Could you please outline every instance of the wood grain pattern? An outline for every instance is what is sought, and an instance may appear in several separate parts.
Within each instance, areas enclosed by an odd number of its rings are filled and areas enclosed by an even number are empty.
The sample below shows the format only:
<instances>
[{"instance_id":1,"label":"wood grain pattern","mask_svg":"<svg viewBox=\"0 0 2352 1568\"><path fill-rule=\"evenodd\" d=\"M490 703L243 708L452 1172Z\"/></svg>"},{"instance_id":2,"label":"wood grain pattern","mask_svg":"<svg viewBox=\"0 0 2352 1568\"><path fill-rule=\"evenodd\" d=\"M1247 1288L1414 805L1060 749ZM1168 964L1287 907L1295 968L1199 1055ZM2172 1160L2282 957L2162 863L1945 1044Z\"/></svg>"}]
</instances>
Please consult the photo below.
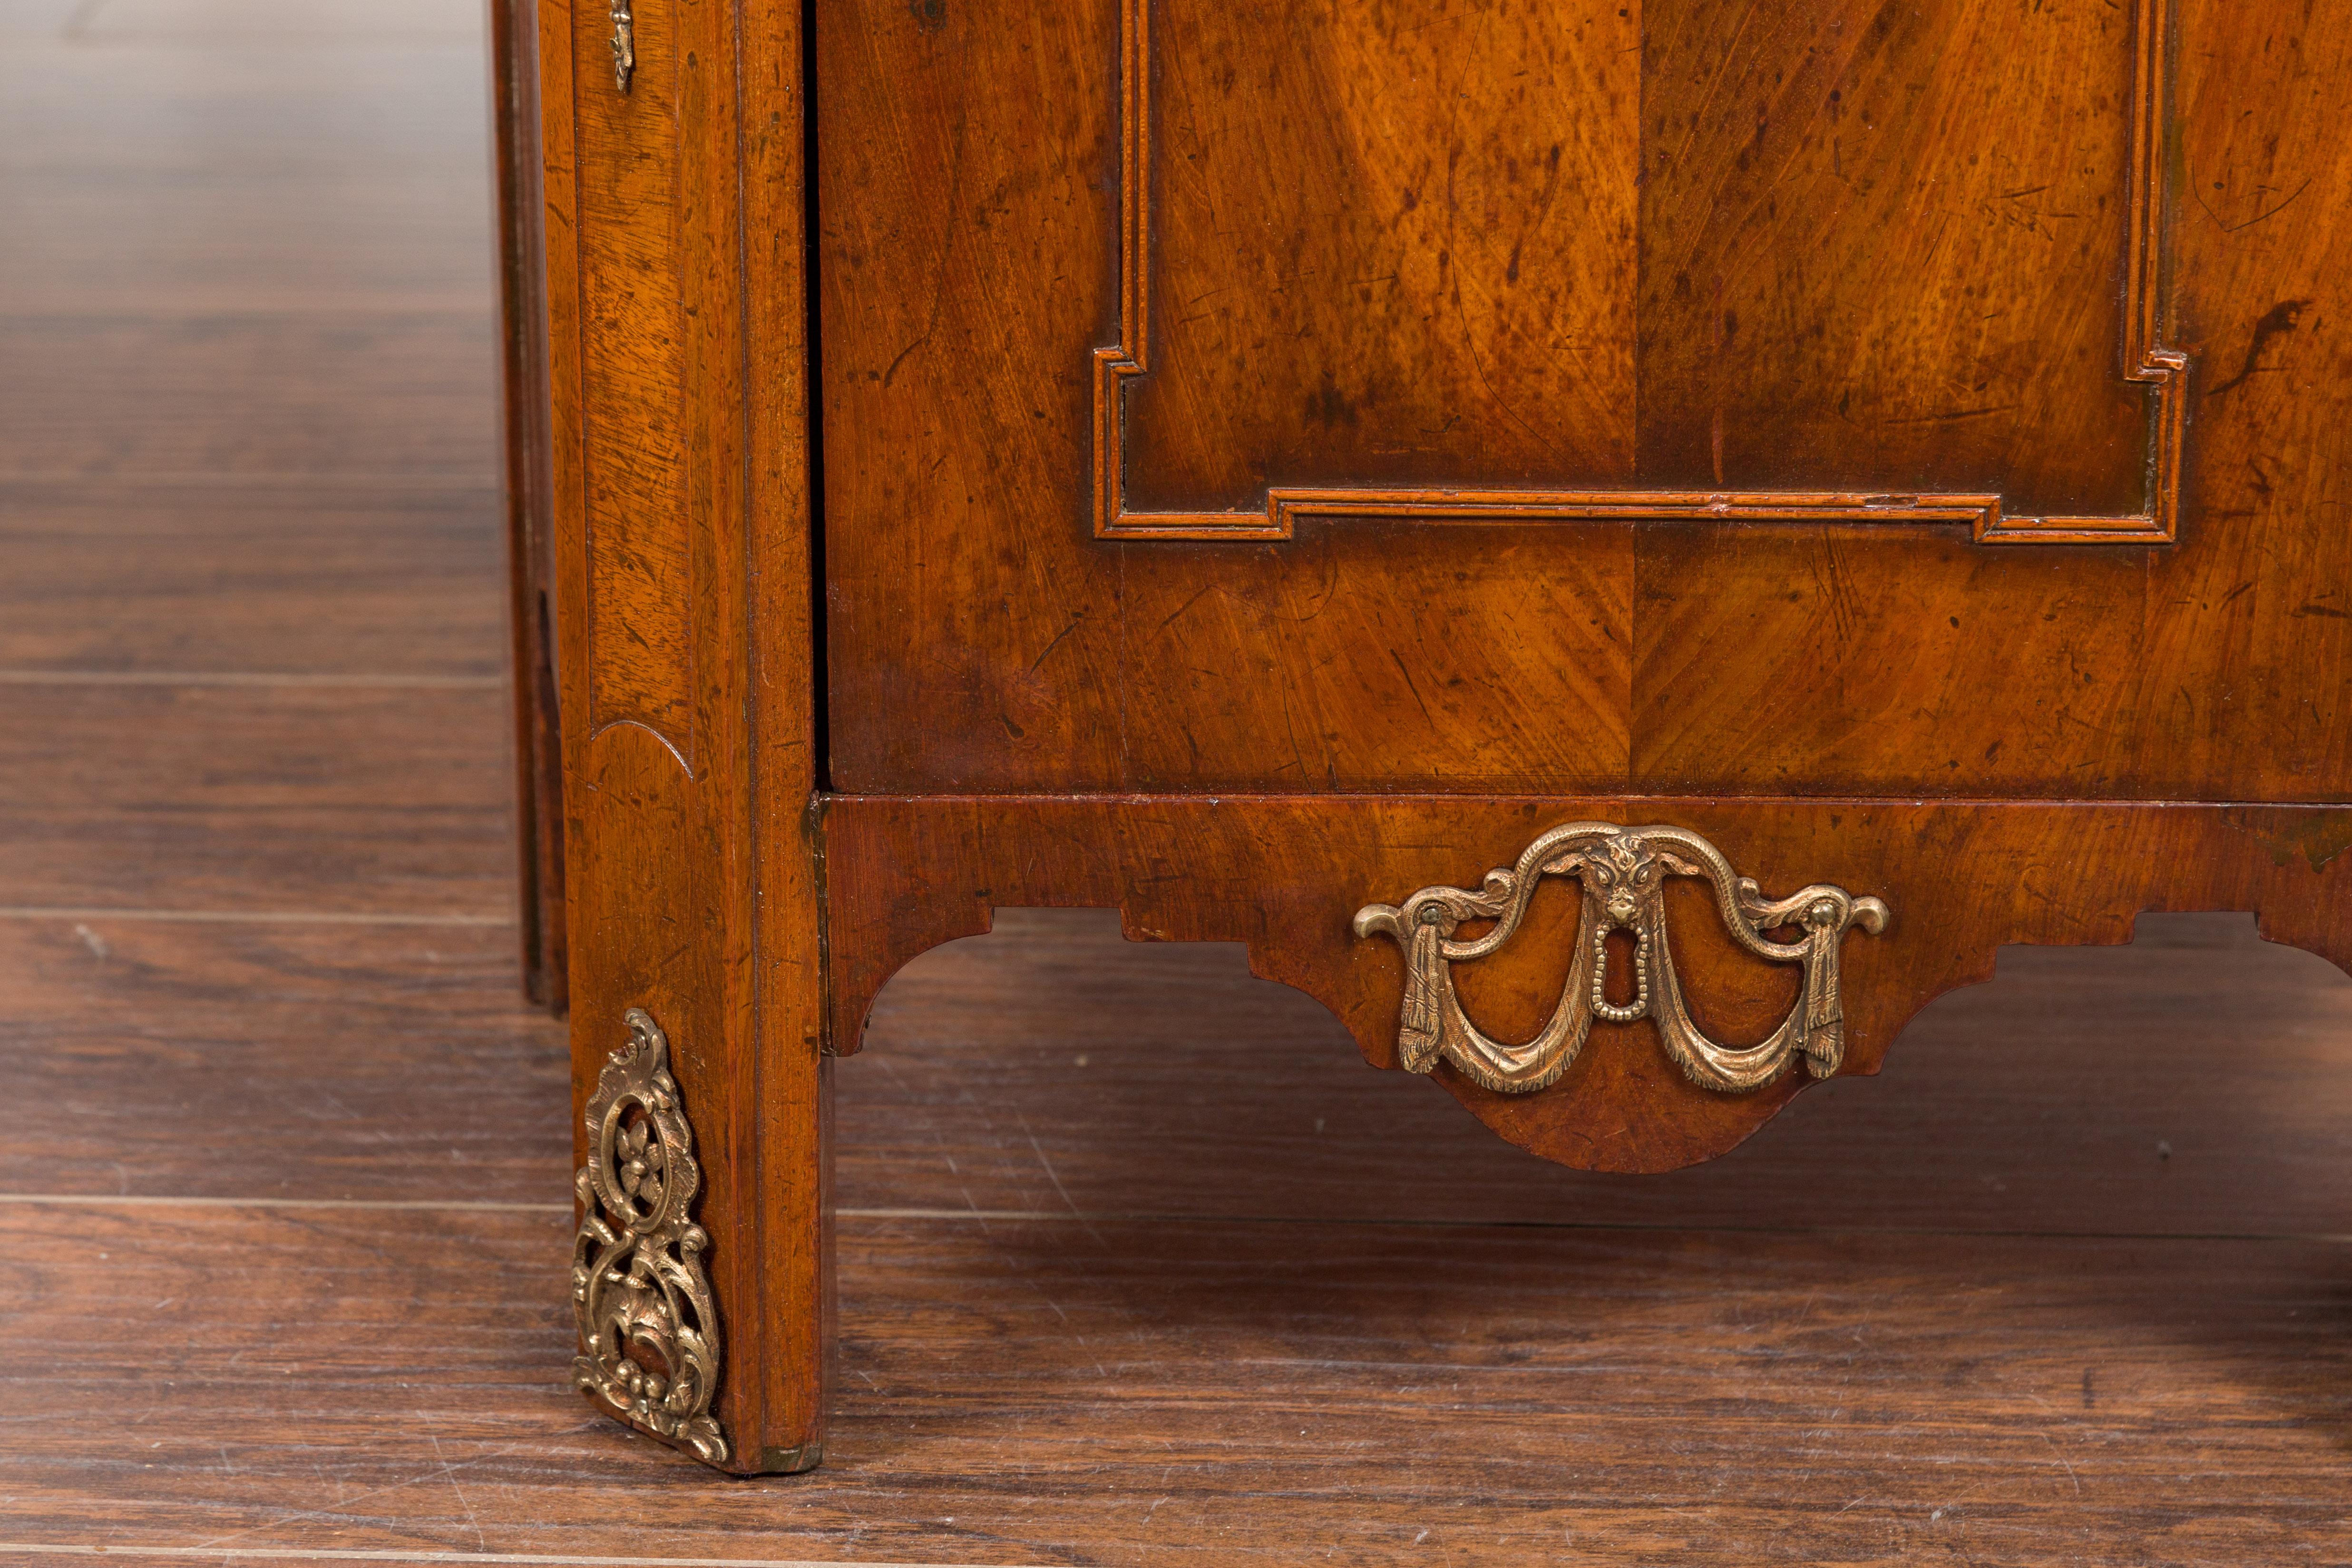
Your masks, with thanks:
<instances>
[{"instance_id":1,"label":"wood grain pattern","mask_svg":"<svg viewBox=\"0 0 2352 1568\"><path fill-rule=\"evenodd\" d=\"M1111 0L1040 18L827 0L820 29L832 781L847 792L1526 792L2341 802L2352 782L2331 586L2352 568L2330 516L2348 376L2319 323L2338 308L2331 256L2352 179L2318 109L2340 55L2333 16L2182 12L2177 85L2133 11L1934 5L1885 22L1842 6L1647 6L1643 145L1682 160L1641 186L1635 277L1652 325L1637 339L1636 484L1685 498L1641 523L1299 515L1286 541L1096 538L1102 476L1160 485L1145 448L1184 450L1201 494L1242 523L1265 528L1263 498L1221 471L1275 462L1270 490L1335 452L1412 470L1401 487L1432 496L1472 482L1345 396L1318 414L1320 391L1394 383L1403 410L1449 394L1475 411L1491 401L1431 324L1333 336L1362 311L1328 281L1381 213L1420 236L1442 203L1402 210L1412 169L1466 168L1508 141L1513 78L1482 67L1451 139L1412 153L1436 89L1402 68L1426 31L1563 47L1578 14L1418 3L1339 23L1236 6L1201 25L1202 69L1161 30L1148 70ZM1708 513L1711 497L1811 489L1835 497L2005 494L2030 517L2138 516L2149 455L2181 491L2171 547L1979 550L1958 527ZM1096 462L1104 413L1084 367L1135 312L1230 351L1130 378L1120 462ZM1513 192L1451 216L1481 246L1541 210L1539 175L1521 159ZM1130 173L1120 74L1150 84L1160 118L1150 198ZM1955 54L2011 67L2030 107L1963 89ZM2126 378L2171 346L2200 358L2179 396ZM1485 413L1428 441L1518 451ZM1226 425L1278 432L1268 457L1212 440ZM1276 348L1265 317L1303 311L1318 336ZM1727 422L1722 485L1713 472L1717 408ZM1364 44L1367 26L1401 38L1391 60ZM1276 292L1292 249L1315 266ZM1252 139L1253 114L1300 132Z\"/></svg>"},{"instance_id":2,"label":"wood grain pattern","mask_svg":"<svg viewBox=\"0 0 2352 1568\"><path fill-rule=\"evenodd\" d=\"M18 1096L48 1108L18 1129L19 1159L43 1192L95 1196L562 1205L569 1179L565 1052L561 1030L517 1004L510 926L110 919L0 919L0 1007L11 1021L10 1074Z\"/></svg>"},{"instance_id":3,"label":"wood grain pattern","mask_svg":"<svg viewBox=\"0 0 2352 1568\"><path fill-rule=\"evenodd\" d=\"M134 481L0 481L0 544L10 568L0 579L0 671L418 678L493 684L499 681L500 564L497 495L492 488L350 486L328 482L155 484Z\"/></svg>"},{"instance_id":4,"label":"wood grain pattern","mask_svg":"<svg viewBox=\"0 0 2352 1568\"><path fill-rule=\"evenodd\" d=\"M717 1410L741 1470L803 1469L823 1451L825 1220L815 863L798 821L815 786L811 559L803 353L799 14L783 7L751 14L682 5L640 15L632 92L614 87L606 7L547 0L541 8L560 679L563 753L575 1119L633 1007L646 1010L665 1032L706 1176L698 1210L732 1366Z\"/></svg>"},{"instance_id":5,"label":"wood grain pattern","mask_svg":"<svg viewBox=\"0 0 2352 1568\"><path fill-rule=\"evenodd\" d=\"M1473 1228L851 1222L843 1235L851 1336L835 1467L805 1479L730 1486L580 1410L562 1386L562 1217L11 1207L0 1212L16 1267L1 1289L18 1324L0 1367L21 1423L5 1510L12 1539L78 1542L100 1517L114 1546L512 1554L784 1560L841 1554L908 1562L1214 1561L1323 1549L1362 1562L1515 1556L1892 1563L1948 1551L1987 1564L2280 1559L2324 1543L2337 1525L2345 1352L2342 1252L2326 1244L1608 1234Z\"/></svg>"},{"instance_id":6,"label":"wood grain pattern","mask_svg":"<svg viewBox=\"0 0 2352 1568\"><path fill-rule=\"evenodd\" d=\"M515 711L512 734L520 895L518 925L525 992L560 1017L569 1006L563 886L561 712L555 671L555 576L543 181L541 172L537 15L532 0L491 0L487 8L498 254L501 403L504 415L508 672Z\"/></svg>"},{"instance_id":7,"label":"wood grain pattern","mask_svg":"<svg viewBox=\"0 0 2352 1568\"><path fill-rule=\"evenodd\" d=\"M384 482L485 483L497 469L494 338L487 311L460 314L350 314L331 319L262 314L161 318L43 316L0 321L0 359L12 368L0 386L0 425L9 432L0 477L25 478L220 476L363 476ZM240 388L236 419L224 419L220 387ZM120 418L125 388L136 387L137 420Z\"/></svg>"},{"instance_id":8,"label":"wood grain pattern","mask_svg":"<svg viewBox=\"0 0 2352 1568\"><path fill-rule=\"evenodd\" d=\"M1101 538L1288 538L1298 515L1423 515L1546 506L1535 497L1382 496L1437 465L1472 489L1566 472L1622 481L1633 475L1634 229L1641 26L1630 10L1595 1L1537 16L1489 13L1467 27L1401 26L1396 13L1328 5L1295 11L1129 0L1120 7L1119 340L1095 352L1095 531ZM1350 482L1337 492L1312 483L1335 473ZM1265 158L1267 144L1295 150L1283 161Z\"/></svg>"},{"instance_id":9,"label":"wood grain pattern","mask_svg":"<svg viewBox=\"0 0 2352 1568\"><path fill-rule=\"evenodd\" d=\"M1817 1084L1725 1158L1662 1176L1594 1174L1529 1160L1423 1080L1368 1069L1344 1026L1302 991L1250 975L1244 946L1129 942L1112 910L1003 908L987 934L935 947L907 965L878 994L860 1052L839 1065L839 1190L845 1206L931 1212L1197 1218L1311 1224L1380 1221L1801 1231L1818 1228L2114 1236L2332 1235L2341 1224L2341 1131L2352 1086L2337 1044L2352 1020L2352 982L2314 956L2259 940L2252 915L2142 915L2128 946L2000 948L1995 978L1940 997L1906 1026L1879 1074ZM1247 1172L1247 1179L1202 1180L1202 1172Z\"/></svg>"},{"instance_id":10,"label":"wood grain pattern","mask_svg":"<svg viewBox=\"0 0 2352 1568\"><path fill-rule=\"evenodd\" d=\"M1637 547L1632 524L1584 524L1571 538L1529 531L1487 539L1476 549L1414 520L1307 525L1291 542L1257 546L1250 561L1235 563L1234 548L1154 546L1149 570L1120 573L1118 680L1129 715L1166 715L1163 723L1129 724L1125 739L1129 774L1154 788L1248 789L1274 781L1284 789L1379 789L1400 775L1507 789L1536 757L1543 772L1601 789L1619 787L1631 770ZM1005 695L1005 724L1051 731L1043 661ZM1508 635L1519 621L1543 624L1542 639ZM919 732L901 742L910 748L929 744Z\"/></svg>"},{"instance_id":11,"label":"wood grain pattern","mask_svg":"<svg viewBox=\"0 0 2352 1568\"><path fill-rule=\"evenodd\" d=\"M693 513L711 506L709 453L690 450L688 392L700 291L687 280L695 265L682 205L691 198L680 95L699 87L686 80L681 55L691 47L667 7L650 7L636 29L636 68L630 92L583 90L548 110L571 117L571 195L576 215L565 237L576 248L581 308L576 353L589 572L601 591L579 601L584 621L585 701L577 709L593 733L617 723L638 723L660 737L689 774L697 766L692 603L698 588L693 534L711 525ZM599 87L610 74L610 16L594 5L578 5L568 49L573 78Z\"/></svg>"},{"instance_id":12,"label":"wood grain pattern","mask_svg":"<svg viewBox=\"0 0 2352 1568\"><path fill-rule=\"evenodd\" d=\"M2176 532L2188 356L2158 345L2168 47L2158 0L2143 0L2126 22L2021 6L1979 20L1955 7L1904 32L1864 8L1769 20L1743 6L1591 7L1522 18L1490 9L1465 27L1401 27L1394 16L1287 18L1284 49L1263 47L1272 16L1244 7L1177 12L1168 57L1154 51L1153 0L1126 0L1120 20L1120 340L1095 352L1094 497L1097 538L1288 538L1302 516L1502 521L1695 517L1968 524L1976 541L2169 543ZM1958 52L2046 117L2041 123L1974 112L1975 84L1927 63ZM2116 354L2078 328L2120 264L2126 279L2120 364L2147 398L2116 383ZM1151 298L1185 301L1160 317L1169 358L1208 386L1152 376ZM1210 247L1232 256L1223 266L1154 281L1155 258ZM1810 322L1787 302L1811 267L1840 280ZM1946 244L1950 206L1966 202L2008 220ZM2023 392L2010 404L1951 410L1952 394L1984 404L1991 377ZM2057 230L2096 211L2099 239L2064 248ZM2062 175L2039 183L2011 148L2034 148ZM1540 227L1570 192L1577 221L1555 237ZM1976 296L2024 302L2028 310L1951 309ZM1237 236L1295 235L1265 254L1236 248ZM1346 475L1338 487L1289 482L1297 471ZM1636 421L1634 340L1649 398ZM2142 426L2146 457L2116 465ZM2063 322L2066 352L2048 354L2049 328ZM1448 400L1478 387L1487 401L1457 409ZM1922 230L1917 251L1885 239ZM2057 189L2041 206L2001 206ZM1300 186L1324 198L1300 214ZM1227 495L1222 509L1181 499Z\"/></svg>"},{"instance_id":13,"label":"wood grain pattern","mask_svg":"<svg viewBox=\"0 0 2352 1568\"><path fill-rule=\"evenodd\" d=\"M2134 707L2147 660L2147 563L2129 555L2082 547L1984 552L1958 538L1919 538L1848 526L1724 532L1692 524L1646 528L1636 543L1637 610L1633 634L1633 778L1667 793L1759 789L1804 795L1843 793L1866 781L1902 779L1927 794L2099 798L2153 794L2174 768L2132 744L2141 734L2169 732L2170 717ZM2221 796L2263 798L2272 791L2237 786ZM2197 654L2175 677L2196 683Z\"/></svg>"},{"instance_id":14,"label":"wood grain pattern","mask_svg":"<svg viewBox=\"0 0 2352 1568\"><path fill-rule=\"evenodd\" d=\"M1990 977L2001 944L2126 942L2137 910L2252 909L2268 935L2352 968L2352 902L2343 895L2352 819L2340 811L2269 808L1920 805L1873 802L1567 800L1163 797L1104 800L832 800L825 805L834 1049L854 1051L881 982L924 947L985 930L993 904L1118 906L1129 933L1150 940L1247 942L1254 972L1297 987L1332 1009L1374 1066L1392 1066L1403 967L1392 946L1353 935L1353 912L1432 884L1472 885L1551 825L1572 821L1671 821L1706 836L1772 897L1820 881L1886 899L1895 914L1884 936L1848 935L1842 957L1847 1073L1875 1072L1901 1027L1940 992ZM1441 1062L1433 1076L1493 1129L1521 1147L1581 1169L1660 1172L1727 1153L1802 1090L1801 1074L1747 1094L1717 1094L1685 1082L1642 1025L1596 1025L1592 1042L1554 1088L1520 1097L1481 1089ZM1699 894L1679 887L1677 955L1700 1026L1742 1042L1759 1039L1792 1003L1792 974L1740 955L1709 923ZM1553 1008L1565 975L1575 902L1561 893L1509 945L1463 975L1464 1004L1498 1039L1530 1037Z\"/></svg>"},{"instance_id":15,"label":"wood grain pattern","mask_svg":"<svg viewBox=\"0 0 2352 1568\"><path fill-rule=\"evenodd\" d=\"M2340 584L2352 570L2352 537L2333 525L2352 392L2315 323L2340 319L2347 303L2333 256L2352 204L2352 154L2326 129L2335 73L2351 67L2336 12L2272 16L2207 8L2184 10L2179 140L2189 188L2174 257L2185 341L2200 355L2193 453L2186 469L2182 544L2137 562L2079 553L1976 561L1940 543L1902 549L1847 533L1759 530L1733 538L1663 527L1643 532L1638 570L1643 591L1674 600L1640 627L1635 681L1636 779L1664 789L1853 790L1885 779L1931 794L1992 792L2216 800L2343 800L2352 781L2352 741L2341 701L2347 622ZM1801 650L1784 661L1748 651Z\"/></svg>"},{"instance_id":16,"label":"wood grain pattern","mask_svg":"<svg viewBox=\"0 0 2352 1568\"><path fill-rule=\"evenodd\" d=\"M2194 196L2179 227L2184 316L2203 360L2191 492L2200 514L2200 547L2150 561L2147 647L2130 700L2143 719L2135 770L2174 776L2182 793L2342 799L2344 758L2352 754L2352 707L2336 698L2352 647L2352 538L2338 525L2352 453L2342 434L2352 413L2352 388L2331 355L2335 326L2352 313L2352 287L2335 264L2352 223L2352 152L2333 131L2333 82L2352 67L2352 47L2337 11L2249 20L2227 7L2185 5L2181 24L2211 37L2242 37L2231 47L2183 53L2180 137L2185 184Z\"/></svg>"},{"instance_id":17,"label":"wood grain pattern","mask_svg":"<svg viewBox=\"0 0 2352 1568\"><path fill-rule=\"evenodd\" d=\"M2164 5L2057 13L2025 5L1887 11L1835 5L1769 12L1702 3L1646 8L1643 214L1643 471L1655 482L1852 485L1864 475L1902 492L1995 490L1979 540L2170 540L2175 535L2188 359L2164 344L2160 260L2166 223L2161 157L2168 118ZM2099 313L2119 274L2125 286L2121 326Z\"/></svg>"},{"instance_id":18,"label":"wood grain pattern","mask_svg":"<svg viewBox=\"0 0 2352 1568\"><path fill-rule=\"evenodd\" d=\"M821 642L816 612L824 591L812 446L811 256L804 12L786 8L746 17L740 37L745 248L744 455L752 490L747 559L751 636L744 681L755 695L750 763L759 904L751 1023L739 1056L746 1140L757 1149L741 1206L755 1217L761 1293L738 1296L771 1312L756 1340L765 1422L757 1430L760 1469L799 1471L820 1461L835 1396L832 1064L826 1058L822 853L813 803L826 782L819 713Z\"/></svg>"},{"instance_id":19,"label":"wood grain pattern","mask_svg":"<svg viewBox=\"0 0 2352 1568\"><path fill-rule=\"evenodd\" d=\"M499 737L507 699L494 687L26 685L6 687L13 722L0 728L0 845L8 859L8 904L243 912L353 913L510 919L514 895L509 783Z\"/></svg>"}]
</instances>

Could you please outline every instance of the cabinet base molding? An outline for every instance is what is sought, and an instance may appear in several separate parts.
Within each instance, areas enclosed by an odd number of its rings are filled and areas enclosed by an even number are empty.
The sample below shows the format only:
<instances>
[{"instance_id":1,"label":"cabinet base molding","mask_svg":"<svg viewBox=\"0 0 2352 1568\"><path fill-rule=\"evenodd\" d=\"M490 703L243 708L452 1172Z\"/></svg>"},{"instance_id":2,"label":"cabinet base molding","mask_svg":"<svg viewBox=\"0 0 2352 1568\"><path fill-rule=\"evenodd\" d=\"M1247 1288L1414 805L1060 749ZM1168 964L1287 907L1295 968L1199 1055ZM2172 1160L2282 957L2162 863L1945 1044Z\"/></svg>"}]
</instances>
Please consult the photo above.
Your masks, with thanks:
<instances>
[{"instance_id":1,"label":"cabinet base molding","mask_svg":"<svg viewBox=\"0 0 2352 1568\"><path fill-rule=\"evenodd\" d=\"M1572 1167L1624 1172L1666 1171L1728 1153L1818 1076L1876 1073L1904 1024L1943 991L1990 979L2000 946L2128 943L2138 912L2252 911L2265 937L2352 965L2352 807L2151 803L1764 799L1129 795L1124 796L829 797L823 800L831 1050L855 1051L876 994L898 968L930 946L987 931L994 906L1116 906L1130 939L1245 943L1253 972L1312 995L1347 1025L1370 1065L1425 1071L1507 1141ZM1612 847L1628 876L1650 855L1654 881L1614 905L1594 887ZM1819 879L1771 901L1733 868ZM1413 943L1435 941L1440 974L1424 974ZM1717 1040L1762 1040L1754 1056L1712 1045Z\"/></svg>"}]
</instances>

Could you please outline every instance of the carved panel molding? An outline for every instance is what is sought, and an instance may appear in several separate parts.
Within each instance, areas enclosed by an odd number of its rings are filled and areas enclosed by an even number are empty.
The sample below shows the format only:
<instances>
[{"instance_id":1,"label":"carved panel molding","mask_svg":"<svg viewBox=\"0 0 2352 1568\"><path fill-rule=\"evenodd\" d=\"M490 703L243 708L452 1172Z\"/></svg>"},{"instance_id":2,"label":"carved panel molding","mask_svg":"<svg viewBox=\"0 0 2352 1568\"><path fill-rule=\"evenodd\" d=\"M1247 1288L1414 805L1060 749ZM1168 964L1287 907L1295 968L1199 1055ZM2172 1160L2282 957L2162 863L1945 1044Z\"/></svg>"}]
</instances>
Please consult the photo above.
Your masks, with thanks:
<instances>
[{"instance_id":1,"label":"carved panel molding","mask_svg":"<svg viewBox=\"0 0 2352 1568\"><path fill-rule=\"evenodd\" d=\"M1151 372L1152 0L1123 0L1119 52L1119 330L1118 342L1094 351L1092 509L1095 537L1108 539L1288 539L1301 517L1391 517L1429 522L1507 523L1570 520L1790 520L1967 526L1978 543L2170 543L2176 537L2189 358L2162 342L2161 280L2170 14L2163 0L2135 0L2128 188L2122 204L2127 226L2121 375L2149 389L2145 501L2137 512L2114 516L2010 515L2000 494L1782 490L1269 487L1262 510L1130 510L1126 497L1126 388Z\"/></svg>"}]
</instances>

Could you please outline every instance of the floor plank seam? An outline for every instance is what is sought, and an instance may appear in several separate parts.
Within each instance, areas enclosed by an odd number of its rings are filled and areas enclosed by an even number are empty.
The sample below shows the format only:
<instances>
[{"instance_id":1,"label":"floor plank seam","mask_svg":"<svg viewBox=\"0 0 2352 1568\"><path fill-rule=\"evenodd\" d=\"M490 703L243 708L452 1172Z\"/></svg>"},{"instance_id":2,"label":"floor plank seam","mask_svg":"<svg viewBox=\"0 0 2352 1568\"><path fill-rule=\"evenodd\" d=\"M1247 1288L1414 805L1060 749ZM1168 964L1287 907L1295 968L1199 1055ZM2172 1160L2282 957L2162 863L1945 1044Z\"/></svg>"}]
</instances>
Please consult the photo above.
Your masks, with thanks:
<instances>
[{"instance_id":1,"label":"floor plank seam","mask_svg":"<svg viewBox=\"0 0 2352 1568\"><path fill-rule=\"evenodd\" d=\"M2037 1240L2252 1242L2337 1245L2352 1244L2352 1234L2324 1232L2140 1231L1894 1226L1801 1226L1703 1224L1570 1219L1334 1217L1288 1215L1244 1216L1144 1211L840 1207L833 1211L836 1219L898 1219L1021 1223L1208 1224L1445 1229L1487 1229L1767 1236L1968 1238Z\"/></svg>"},{"instance_id":2,"label":"floor plank seam","mask_svg":"<svg viewBox=\"0 0 2352 1568\"><path fill-rule=\"evenodd\" d=\"M151 489L346 489L371 492L399 490L440 493L481 493L495 497L502 489L495 476L286 470L226 471L219 470L117 472L86 472L72 470L0 470L0 489L20 486Z\"/></svg>"},{"instance_id":3,"label":"floor plank seam","mask_svg":"<svg viewBox=\"0 0 2352 1568\"><path fill-rule=\"evenodd\" d=\"M455 1199L333 1199L192 1196L0 1193L0 1206L63 1206L93 1207L190 1207L232 1209L272 1208L277 1209L381 1211L465 1211L523 1213L569 1216L576 1212L573 1203Z\"/></svg>"},{"instance_id":4,"label":"floor plank seam","mask_svg":"<svg viewBox=\"0 0 2352 1568\"><path fill-rule=\"evenodd\" d=\"M832 1211L836 1220L1282 1227L1462 1230L1519 1230L1621 1234L1837 1238L1883 1238L2176 1243L2225 1243L2340 1246L2352 1244L2352 1234L2326 1232L2144 1231L1882 1226L1696 1225L1629 1221L1238 1215L1152 1211L995 1209L843 1207ZM260 1197L0 1193L0 1205L380 1211L471 1211L571 1215L572 1203L451 1199L345 1199Z\"/></svg>"},{"instance_id":5,"label":"floor plank seam","mask_svg":"<svg viewBox=\"0 0 2352 1568\"><path fill-rule=\"evenodd\" d=\"M496 915L315 911L220 911L82 906L0 905L0 919L23 920L180 922L207 924L305 924L309 925L509 927L516 924L513 915Z\"/></svg>"},{"instance_id":6,"label":"floor plank seam","mask_svg":"<svg viewBox=\"0 0 2352 1568\"><path fill-rule=\"evenodd\" d=\"M0 1555L201 1559L211 1561L247 1559L293 1562L424 1563L462 1564L562 1565L566 1568L977 1568L953 1563L877 1562L855 1559L802 1559L629 1556L358 1549L54 1544L0 1542Z\"/></svg>"},{"instance_id":7,"label":"floor plank seam","mask_svg":"<svg viewBox=\"0 0 2352 1568\"><path fill-rule=\"evenodd\" d=\"M267 672L89 671L72 670L0 669L0 685L113 685L434 689L503 689L508 682L503 674L318 674Z\"/></svg>"}]
</instances>

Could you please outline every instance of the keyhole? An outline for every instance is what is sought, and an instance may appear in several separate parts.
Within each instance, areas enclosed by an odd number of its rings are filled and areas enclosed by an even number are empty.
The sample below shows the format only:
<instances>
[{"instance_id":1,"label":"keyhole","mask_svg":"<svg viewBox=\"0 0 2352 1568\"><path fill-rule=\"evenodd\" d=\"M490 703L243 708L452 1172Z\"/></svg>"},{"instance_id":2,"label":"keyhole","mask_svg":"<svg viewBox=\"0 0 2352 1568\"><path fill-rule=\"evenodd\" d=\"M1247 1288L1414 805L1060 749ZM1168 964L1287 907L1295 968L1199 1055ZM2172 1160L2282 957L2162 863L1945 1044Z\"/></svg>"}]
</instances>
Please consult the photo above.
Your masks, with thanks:
<instances>
[{"instance_id":1,"label":"keyhole","mask_svg":"<svg viewBox=\"0 0 2352 1568\"><path fill-rule=\"evenodd\" d=\"M1634 963L1638 944L1633 931L1620 927L1610 931L1605 939L1607 967L1603 992L1604 999L1612 1006L1632 1006L1637 999L1637 976Z\"/></svg>"}]
</instances>

